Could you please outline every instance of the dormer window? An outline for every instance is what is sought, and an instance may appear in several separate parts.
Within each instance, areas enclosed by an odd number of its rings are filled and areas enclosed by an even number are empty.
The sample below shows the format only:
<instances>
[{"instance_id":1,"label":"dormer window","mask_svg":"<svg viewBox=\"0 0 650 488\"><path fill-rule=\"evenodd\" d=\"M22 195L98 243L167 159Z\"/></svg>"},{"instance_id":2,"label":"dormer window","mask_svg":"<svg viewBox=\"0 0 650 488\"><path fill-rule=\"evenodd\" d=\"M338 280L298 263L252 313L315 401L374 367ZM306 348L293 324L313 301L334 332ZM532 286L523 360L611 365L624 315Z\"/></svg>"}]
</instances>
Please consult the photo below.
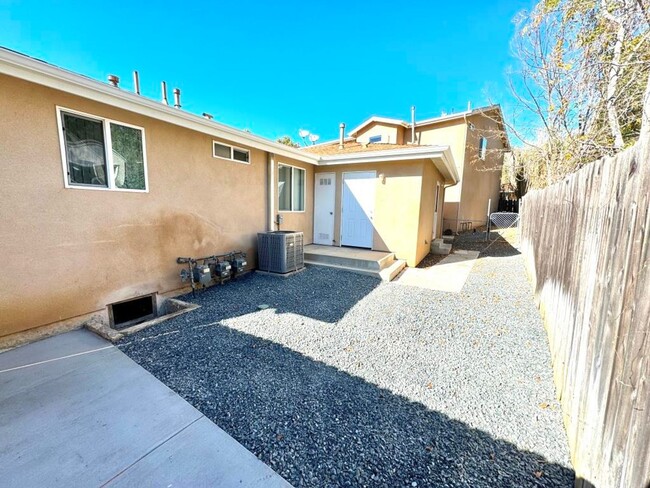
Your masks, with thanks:
<instances>
[{"instance_id":1,"label":"dormer window","mask_svg":"<svg viewBox=\"0 0 650 488\"><path fill-rule=\"evenodd\" d=\"M382 141L382 135L380 135L370 136L368 142L371 143L381 143Z\"/></svg>"}]
</instances>

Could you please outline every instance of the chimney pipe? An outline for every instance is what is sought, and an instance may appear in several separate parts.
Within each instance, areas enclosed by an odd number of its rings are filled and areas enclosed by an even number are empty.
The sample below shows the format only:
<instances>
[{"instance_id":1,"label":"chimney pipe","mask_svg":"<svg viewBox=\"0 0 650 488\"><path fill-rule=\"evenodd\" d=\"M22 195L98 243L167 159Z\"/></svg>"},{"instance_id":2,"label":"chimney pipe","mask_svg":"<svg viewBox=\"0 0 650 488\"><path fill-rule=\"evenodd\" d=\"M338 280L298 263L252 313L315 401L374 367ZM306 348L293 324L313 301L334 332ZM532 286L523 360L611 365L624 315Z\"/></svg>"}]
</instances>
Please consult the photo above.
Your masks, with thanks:
<instances>
[{"instance_id":1,"label":"chimney pipe","mask_svg":"<svg viewBox=\"0 0 650 488\"><path fill-rule=\"evenodd\" d=\"M340 128L339 135L339 149L343 149L344 147L344 139L345 127L345 123L340 123L339 130Z\"/></svg>"},{"instance_id":2,"label":"chimney pipe","mask_svg":"<svg viewBox=\"0 0 650 488\"><path fill-rule=\"evenodd\" d=\"M179 88L174 88L173 92L174 96L174 104L175 108L179 109L181 108L180 97L181 92Z\"/></svg>"},{"instance_id":3,"label":"chimney pipe","mask_svg":"<svg viewBox=\"0 0 650 488\"><path fill-rule=\"evenodd\" d=\"M207 119L210 120L214 119L213 118L213 115L205 112L201 114L203 115L202 116Z\"/></svg>"},{"instance_id":4,"label":"chimney pipe","mask_svg":"<svg viewBox=\"0 0 650 488\"><path fill-rule=\"evenodd\" d=\"M411 108L411 142L412 144L416 144L415 135L415 111L416 107L413 105Z\"/></svg>"},{"instance_id":5,"label":"chimney pipe","mask_svg":"<svg viewBox=\"0 0 650 488\"><path fill-rule=\"evenodd\" d=\"M133 71L133 78L134 86L134 90L136 94L140 95L140 87L139 76L138 71Z\"/></svg>"},{"instance_id":6,"label":"chimney pipe","mask_svg":"<svg viewBox=\"0 0 650 488\"><path fill-rule=\"evenodd\" d=\"M162 103L166 104L164 105L169 105L169 104L167 96L167 86L165 81L162 81L161 83L162 99Z\"/></svg>"},{"instance_id":7,"label":"chimney pipe","mask_svg":"<svg viewBox=\"0 0 650 488\"><path fill-rule=\"evenodd\" d=\"M109 76L108 74L108 82L115 87L118 87L120 81L118 76L110 74Z\"/></svg>"}]
</instances>

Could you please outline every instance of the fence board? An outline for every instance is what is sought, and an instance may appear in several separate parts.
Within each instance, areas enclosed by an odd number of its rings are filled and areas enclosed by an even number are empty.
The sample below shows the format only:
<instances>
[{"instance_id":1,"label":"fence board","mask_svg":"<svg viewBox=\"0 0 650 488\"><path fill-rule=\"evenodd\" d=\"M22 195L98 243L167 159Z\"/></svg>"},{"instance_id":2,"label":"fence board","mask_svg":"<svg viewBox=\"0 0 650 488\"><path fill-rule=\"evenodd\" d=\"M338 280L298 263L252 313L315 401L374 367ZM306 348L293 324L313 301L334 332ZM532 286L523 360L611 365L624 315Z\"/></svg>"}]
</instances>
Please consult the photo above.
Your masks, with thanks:
<instances>
[{"instance_id":1,"label":"fence board","mask_svg":"<svg viewBox=\"0 0 650 488\"><path fill-rule=\"evenodd\" d=\"M650 487L650 336L650 273L649 269L650 189L650 141L642 141L615 157L597 161L583 168L563 181L545 189L529 192L523 199L520 210L522 249L547 331L557 389L579 485L605 487Z\"/></svg>"}]
</instances>

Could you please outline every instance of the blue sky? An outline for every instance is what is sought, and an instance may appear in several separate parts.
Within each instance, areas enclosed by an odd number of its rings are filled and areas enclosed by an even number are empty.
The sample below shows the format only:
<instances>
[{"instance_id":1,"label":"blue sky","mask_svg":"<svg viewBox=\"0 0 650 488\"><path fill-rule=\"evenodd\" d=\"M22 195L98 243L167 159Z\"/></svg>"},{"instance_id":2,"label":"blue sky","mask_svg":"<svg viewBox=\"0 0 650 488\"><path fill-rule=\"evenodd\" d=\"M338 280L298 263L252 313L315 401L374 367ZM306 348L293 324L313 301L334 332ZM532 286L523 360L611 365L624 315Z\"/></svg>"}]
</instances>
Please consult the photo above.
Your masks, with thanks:
<instances>
[{"instance_id":1,"label":"blue sky","mask_svg":"<svg viewBox=\"0 0 650 488\"><path fill-rule=\"evenodd\" d=\"M210 112L220 121L273 139L286 134L296 139L299 127L321 135L321 140L337 138L339 122L345 122L349 130L373 114L408 119L411 105L416 105L419 119L466 109L468 100L475 106L495 102L512 105L507 86L506 68L514 63L508 46L514 30L512 19L519 10L531 7L534 2L521 0L473 1L442 3L433 1L389 2L381 0L369 2L271 2L267 1L211 2L139 2L114 0L90 6L90 2L0 1L0 44L65 68L104 81L109 73L119 75L124 88L132 88L132 70L139 70L143 94L159 100L161 79L171 88L181 87L183 108L195 113Z\"/></svg>"}]
</instances>

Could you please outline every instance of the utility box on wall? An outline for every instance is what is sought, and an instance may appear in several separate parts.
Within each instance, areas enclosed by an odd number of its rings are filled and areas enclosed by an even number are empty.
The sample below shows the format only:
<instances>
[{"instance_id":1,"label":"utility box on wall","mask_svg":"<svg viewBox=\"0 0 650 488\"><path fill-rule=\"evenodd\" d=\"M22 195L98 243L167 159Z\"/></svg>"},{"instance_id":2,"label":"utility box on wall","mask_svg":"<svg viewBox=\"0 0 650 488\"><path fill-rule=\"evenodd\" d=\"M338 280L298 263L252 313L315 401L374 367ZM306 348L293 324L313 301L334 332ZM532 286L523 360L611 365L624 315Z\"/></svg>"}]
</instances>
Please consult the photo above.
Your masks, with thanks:
<instances>
[{"instance_id":1,"label":"utility box on wall","mask_svg":"<svg viewBox=\"0 0 650 488\"><path fill-rule=\"evenodd\" d=\"M284 274L304 268L304 238L302 232L286 231L276 231L272 232L258 233L258 268L263 271Z\"/></svg>"}]
</instances>

